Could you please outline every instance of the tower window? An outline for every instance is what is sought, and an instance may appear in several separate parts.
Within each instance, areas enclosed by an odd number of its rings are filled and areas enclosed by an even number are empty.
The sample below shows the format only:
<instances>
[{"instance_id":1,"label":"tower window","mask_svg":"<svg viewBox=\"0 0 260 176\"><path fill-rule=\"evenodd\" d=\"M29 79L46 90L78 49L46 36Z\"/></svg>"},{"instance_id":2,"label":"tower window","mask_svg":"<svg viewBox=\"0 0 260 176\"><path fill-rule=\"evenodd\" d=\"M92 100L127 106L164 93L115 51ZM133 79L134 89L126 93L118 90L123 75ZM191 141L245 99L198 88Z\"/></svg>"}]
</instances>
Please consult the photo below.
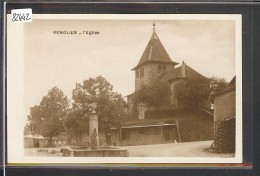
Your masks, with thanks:
<instances>
[{"instance_id":1,"label":"tower window","mask_svg":"<svg viewBox=\"0 0 260 176\"><path fill-rule=\"evenodd\" d=\"M139 71L137 69L136 74L136 78L139 78Z\"/></svg>"},{"instance_id":2,"label":"tower window","mask_svg":"<svg viewBox=\"0 0 260 176\"><path fill-rule=\"evenodd\" d=\"M140 71L140 76L141 78L144 77L144 68L141 68Z\"/></svg>"},{"instance_id":3,"label":"tower window","mask_svg":"<svg viewBox=\"0 0 260 176\"><path fill-rule=\"evenodd\" d=\"M162 68L162 72L165 72L166 70L166 66L163 66Z\"/></svg>"},{"instance_id":4,"label":"tower window","mask_svg":"<svg viewBox=\"0 0 260 176\"><path fill-rule=\"evenodd\" d=\"M158 74L161 74L161 67L162 66L158 65Z\"/></svg>"}]
</instances>

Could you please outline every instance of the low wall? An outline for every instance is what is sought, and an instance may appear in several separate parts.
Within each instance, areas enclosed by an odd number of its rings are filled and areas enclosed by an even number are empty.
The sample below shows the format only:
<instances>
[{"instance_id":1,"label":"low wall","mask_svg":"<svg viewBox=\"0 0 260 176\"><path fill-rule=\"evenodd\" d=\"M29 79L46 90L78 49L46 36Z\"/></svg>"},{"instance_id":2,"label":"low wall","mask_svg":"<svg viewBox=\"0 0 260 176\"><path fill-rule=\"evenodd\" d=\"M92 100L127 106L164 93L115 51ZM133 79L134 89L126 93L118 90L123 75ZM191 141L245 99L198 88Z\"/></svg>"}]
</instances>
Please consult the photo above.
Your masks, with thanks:
<instances>
[{"instance_id":1,"label":"low wall","mask_svg":"<svg viewBox=\"0 0 260 176\"><path fill-rule=\"evenodd\" d=\"M117 148L99 149L95 150L87 149L73 149L70 147L65 147L67 148L63 149L63 156L66 157L125 157L129 156L128 151L125 149Z\"/></svg>"},{"instance_id":2,"label":"low wall","mask_svg":"<svg viewBox=\"0 0 260 176\"><path fill-rule=\"evenodd\" d=\"M224 119L217 121L216 122L215 126L216 130L215 137L215 141L214 150L218 152L235 152L235 126L236 120L235 122L235 117L231 117L229 118Z\"/></svg>"}]
</instances>

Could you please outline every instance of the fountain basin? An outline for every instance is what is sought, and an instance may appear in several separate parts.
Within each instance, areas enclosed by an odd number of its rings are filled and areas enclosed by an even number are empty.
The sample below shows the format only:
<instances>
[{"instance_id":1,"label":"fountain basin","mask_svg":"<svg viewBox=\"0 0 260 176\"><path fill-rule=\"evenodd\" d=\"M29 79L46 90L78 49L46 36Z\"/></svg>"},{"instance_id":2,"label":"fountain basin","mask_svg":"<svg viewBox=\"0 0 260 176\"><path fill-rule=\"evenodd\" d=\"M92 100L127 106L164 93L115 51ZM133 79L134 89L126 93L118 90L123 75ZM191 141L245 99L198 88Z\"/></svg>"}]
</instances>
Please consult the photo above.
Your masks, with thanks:
<instances>
[{"instance_id":1,"label":"fountain basin","mask_svg":"<svg viewBox=\"0 0 260 176\"><path fill-rule=\"evenodd\" d=\"M101 147L98 149L91 149L87 147L65 147L63 150L63 156L66 157L127 157L128 155L128 151L125 149L124 149L117 147L112 147L108 146L110 147Z\"/></svg>"}]
</instances>

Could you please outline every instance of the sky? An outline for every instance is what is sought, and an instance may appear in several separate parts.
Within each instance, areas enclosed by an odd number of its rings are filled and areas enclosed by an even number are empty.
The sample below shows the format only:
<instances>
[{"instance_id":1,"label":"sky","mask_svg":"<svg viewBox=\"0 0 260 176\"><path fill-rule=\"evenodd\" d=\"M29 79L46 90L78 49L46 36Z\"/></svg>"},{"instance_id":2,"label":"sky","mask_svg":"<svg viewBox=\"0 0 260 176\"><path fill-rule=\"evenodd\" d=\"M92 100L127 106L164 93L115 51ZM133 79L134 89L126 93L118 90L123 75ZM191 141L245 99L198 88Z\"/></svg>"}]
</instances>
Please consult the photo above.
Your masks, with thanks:
<instances>
[{"instance_id":1,"label":"sky","mask_svg":"<svg viewBox=\"0 0 260 176\"><path fill-rule=\"evenodd\" d=\"M131 69L136 66L153 32L153 20L36 20L25 25L24 46L24 64L25 106L27 114L30 112L29 108L40 103L43 96L47 94L50 89L55 86L61 89L70 100L72 96L72 91L75 87L76 83L81 83L85 80L100 75L104 77L114 86L114 90L125 96L134 91L134 73ZM172 60L179 63L183 61L188 65L206 77L216 76L225 78L229 82L235 75L235 22L227 20L156 20L156 30L158 36ZM72 31L77 31L77 34L53 34L54 31ZM84 31L98 31L99 35L90 35L80 34Z\"/></svg>"}]
</instances>

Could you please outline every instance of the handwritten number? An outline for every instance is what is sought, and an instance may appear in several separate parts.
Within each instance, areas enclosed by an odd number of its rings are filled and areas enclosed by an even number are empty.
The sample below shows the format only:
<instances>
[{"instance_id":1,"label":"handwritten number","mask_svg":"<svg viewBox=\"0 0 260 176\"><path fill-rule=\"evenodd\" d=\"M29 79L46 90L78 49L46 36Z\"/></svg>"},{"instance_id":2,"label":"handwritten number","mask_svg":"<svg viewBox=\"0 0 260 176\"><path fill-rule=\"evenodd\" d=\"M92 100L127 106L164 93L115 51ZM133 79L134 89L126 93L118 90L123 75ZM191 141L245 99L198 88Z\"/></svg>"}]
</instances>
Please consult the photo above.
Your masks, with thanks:
<instances>
[{"instance_id":1,"label":"handwritten number","mask_svg":"<svg viewBox=\"0 0 260 176\"><path fill-rule=\"evenodd\" d=\"M18 21L18 17L16 13L13 14L13 19L12 20L13 22Z\"/></svg>"},{"instance_id":2,"label":"handwritten number","mask_svg":"<svg viewBox=\"0 0 260 176\"><path fill-rule=\"evenodd\" d=\"M26 16L26 20L30 20L32 18L29 18L29 13L27 13Z\"/></svg>"},{"instance_id":3,"label":"handwritten number","mask_svg":"<svg viewBox=\"0 0 260 176\"><path fill-rule=\"evenodd\" d=\"M31 20L30 16L29 18L29 13L23 14L25 13L16 14L18 13L13 13L13 16L12 21L15 22L20 21L24 21Z\"/></svg>"}]
</instances>

